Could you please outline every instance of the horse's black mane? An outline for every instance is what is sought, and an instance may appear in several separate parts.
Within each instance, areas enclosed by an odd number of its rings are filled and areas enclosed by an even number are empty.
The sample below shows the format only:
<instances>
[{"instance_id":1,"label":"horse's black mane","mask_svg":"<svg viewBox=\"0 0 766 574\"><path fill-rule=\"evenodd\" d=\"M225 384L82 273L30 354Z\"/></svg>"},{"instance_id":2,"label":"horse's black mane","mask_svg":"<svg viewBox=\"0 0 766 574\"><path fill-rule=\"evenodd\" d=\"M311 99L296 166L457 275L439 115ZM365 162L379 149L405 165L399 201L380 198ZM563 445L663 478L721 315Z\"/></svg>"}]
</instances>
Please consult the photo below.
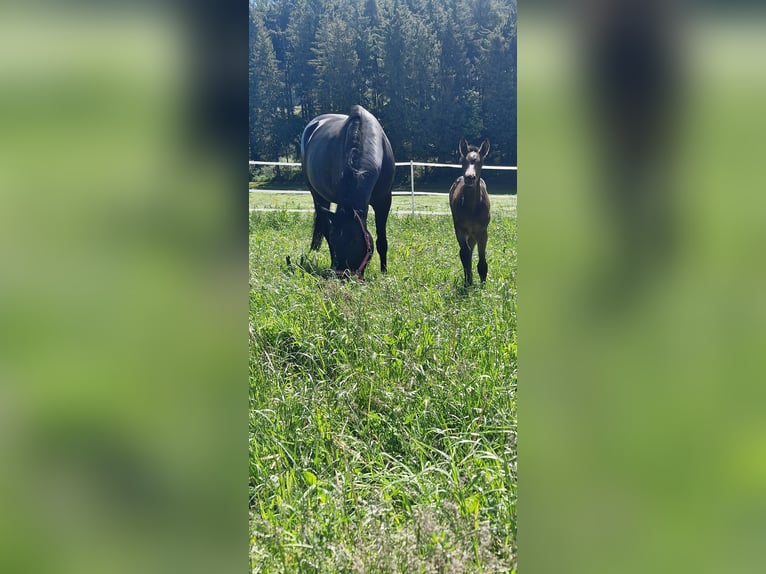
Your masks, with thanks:
<instances>
[{"instance_id":1,"label":"horse's black mane","mask_svg":"<svg viewBox=\"0 0 766 574\"><path fill-rule=\"evenodd\" d=\"M350 112L346 128L345 149L346 159L341 177L341 186L350 192L358 186L358 182L365 176L366 171L362 166L362 159L365 152L365 135L363 122L362 111L355 105Z\"/></svg>"},{"instance_id":2,"label":"horse's black mane","mask_svg":"<svg viewBox=\"0 0 766 574\"><path fill-rule=\"evenodd\" d=\"M360 110L354 106L349 116L346 138L347 160L347 167L354 173L359 173L360 169L360 158L362 157L364 140L362 132L362 119Z\"/></svg>"}]
</instances>

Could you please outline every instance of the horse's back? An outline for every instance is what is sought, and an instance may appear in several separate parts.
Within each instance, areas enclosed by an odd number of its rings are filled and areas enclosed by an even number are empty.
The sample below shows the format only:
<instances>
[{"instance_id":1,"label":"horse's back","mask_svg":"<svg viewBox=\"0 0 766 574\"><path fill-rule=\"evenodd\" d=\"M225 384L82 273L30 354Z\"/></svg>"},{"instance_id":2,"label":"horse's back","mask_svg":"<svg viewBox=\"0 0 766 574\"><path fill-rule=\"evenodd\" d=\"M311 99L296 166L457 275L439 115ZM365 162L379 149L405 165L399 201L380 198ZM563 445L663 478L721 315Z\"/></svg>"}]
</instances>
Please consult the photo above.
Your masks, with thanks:
<instances>
[{"instance_id":1,"label":"horse's back","mask_svg":"<svg viewBox=\"0 0 766 574\"><path fill-rule=\"evenodd\" d=\"M337 203L367 204L373 196L377 197L391 190L395 167L392 148L378 120L362 106L354 105L348 115L336 114L323 114L311 120L301 135L301 159L304 173L312 190L327 200Z\"/></svg>"},{"instance_id":2,"label":"horse's back","mask_svg":"<svg viewBox=\"0 0 766 574\"><path fill-rule=\"evenodd\" d=\"M375 116L361 106L356 105L351 108L347 123L350 132L347 144L347 151L352 148L356 148L361 151L355 169L360 172L369 172L378 175L389 169L393 171L394 165L393 152L389 141L381 125Z\"/></svg>"},{"instance_id":3,"label":"horse's back","mask_svg":"<svg viewBox=\"0 0 766 574\"><path fill-rule=\"evenodd\" d=\"M301 138L301 161L304 174L311 190L329 201L335 201L333 174L340 171L342 159L336 150L340 148L336 143L341 133L347 116L339 114L323 114L312 119L303 131Z\"/></svg>"},{"instance_id":4,"label":"horse's back","mask_svg":"<svg viewBox=\"0 0 766 574\"><path fill-rule=\"evenodd\" d=\"M301 138L301 157L304 165L309 157L326 150L328 142L337 137L341 132L343 124L348 116L337 114L323 114L312 119L304 129Z\"/></svg>"},{"instance_id":5,"label":"horse's back","mask_svg":"<svg viewBox=\"0 0 766 574\"><path fill-rule=\"evenodd\" d=\"M382 157L379 176L375 187L373 193L376 199L388 198L389 204L395 173L395 161L392 146L381 126L379 136L381 143L383 156Z\"/></svg>"},{"instance_id":6,"label":"horse's back","mask_svg":"<svg viewBox=\"0 0 766 574\"><path fill-rule=\"evenodd\" d=\"M308 145L315 133L320 127L324 130L330 130L330 133L334 132L338 132L340 128L340 124L346 120L347 116L339 114L323 114L312 119L303 130L301 141L301 152L302 156L307 152ZM320 129L320 134L323 132Z\"/></svg>"}]
</instances>

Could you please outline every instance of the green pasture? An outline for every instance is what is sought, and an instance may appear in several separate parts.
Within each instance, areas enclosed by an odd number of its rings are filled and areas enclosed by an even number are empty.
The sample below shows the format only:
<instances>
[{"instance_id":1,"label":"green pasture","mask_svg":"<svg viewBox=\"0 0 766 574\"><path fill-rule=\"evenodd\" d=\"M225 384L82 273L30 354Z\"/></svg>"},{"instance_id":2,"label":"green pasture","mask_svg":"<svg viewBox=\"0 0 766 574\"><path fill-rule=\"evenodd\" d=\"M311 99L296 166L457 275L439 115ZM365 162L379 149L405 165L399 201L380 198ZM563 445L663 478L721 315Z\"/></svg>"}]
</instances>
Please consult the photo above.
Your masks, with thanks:
<instances>
[{"instance_id":1,"label":"green pasture","mask_svg":"<svg viewBox=\"0 0 766 574\"><path fill-rule=\"evenodd\" d=\"M309 252L312 214L283 211L250 212L250 559L252 572L310 572L327 573L510 572L516 569L516 381L517 359L516 320L516 210L497 210L490 226L488 252L489 276L486 285L464 289L456 242L448 215L392 216L389 220L389 273L382 276L376 252L362 281L338 279L327 273L329 254L325 243L319 253ZM298 205L306 196L282 196L280 206Z\"/></svg>"}]
</instances>

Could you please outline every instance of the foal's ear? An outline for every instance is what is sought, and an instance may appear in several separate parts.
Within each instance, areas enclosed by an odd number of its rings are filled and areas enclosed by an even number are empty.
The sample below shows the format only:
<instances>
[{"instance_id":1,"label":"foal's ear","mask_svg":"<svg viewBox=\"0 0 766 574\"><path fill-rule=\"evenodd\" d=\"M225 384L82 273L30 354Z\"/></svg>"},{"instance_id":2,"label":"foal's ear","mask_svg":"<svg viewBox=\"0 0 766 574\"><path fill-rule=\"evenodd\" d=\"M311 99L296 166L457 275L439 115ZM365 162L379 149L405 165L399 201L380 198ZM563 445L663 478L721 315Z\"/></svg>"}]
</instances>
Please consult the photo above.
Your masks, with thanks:
<instances>
[{"instance_id":1,"label":"foal's ear","mask_svg":"<svg viewBox=\"0 0 766 574\"><path fill-rule=\"evenodd\" d=\"M468 146L466 141L464 137L461 137L459 144L459 151L461 155L461 157L465 157L468 153Z\"/></svg>"},{"instance_id":2,"label":"foal's ear","mask_svg":"<svg viewBox=\"0 0 766 574\"><path fill-rule=\"evenodd\" d=\"M480 150L479 148L479 153L482 159L483 160L487 155L490 149L490 143L488 139L485 139L481 145Z\"/></svg>"}]
</instances>

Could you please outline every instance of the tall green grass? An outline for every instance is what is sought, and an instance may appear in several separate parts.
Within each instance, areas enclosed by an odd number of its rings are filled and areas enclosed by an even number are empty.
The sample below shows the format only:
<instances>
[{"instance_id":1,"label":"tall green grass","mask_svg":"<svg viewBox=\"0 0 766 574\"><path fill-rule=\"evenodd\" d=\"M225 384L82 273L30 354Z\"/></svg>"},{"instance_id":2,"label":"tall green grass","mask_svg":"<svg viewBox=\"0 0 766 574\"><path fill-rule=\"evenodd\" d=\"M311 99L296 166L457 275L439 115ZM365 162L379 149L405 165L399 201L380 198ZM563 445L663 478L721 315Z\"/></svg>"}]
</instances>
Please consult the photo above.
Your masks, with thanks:
<instances>
[{"instance_id":1,"label":"tall green grass","mask_svg":"<svg viewBox=\"0 0 766 574\"><path fill-rule=\"evenodd\" d=\"M453 572L510 572L516 567L516 262L515 215L496 214L491 224L488 250L489 278L486 285L465 289L450 217L437 216L391 217L389 221L389 274L381 275L377 252L369 265L364 282L338 280L323 271L330 265L326 243L319 253L308 253L312 217L303 213L253 212L250 216L250 452L251 568L253 572ZM285 264L288 254L295 265L304 256L303 267Z\"/></svg>"}]
</instances>

